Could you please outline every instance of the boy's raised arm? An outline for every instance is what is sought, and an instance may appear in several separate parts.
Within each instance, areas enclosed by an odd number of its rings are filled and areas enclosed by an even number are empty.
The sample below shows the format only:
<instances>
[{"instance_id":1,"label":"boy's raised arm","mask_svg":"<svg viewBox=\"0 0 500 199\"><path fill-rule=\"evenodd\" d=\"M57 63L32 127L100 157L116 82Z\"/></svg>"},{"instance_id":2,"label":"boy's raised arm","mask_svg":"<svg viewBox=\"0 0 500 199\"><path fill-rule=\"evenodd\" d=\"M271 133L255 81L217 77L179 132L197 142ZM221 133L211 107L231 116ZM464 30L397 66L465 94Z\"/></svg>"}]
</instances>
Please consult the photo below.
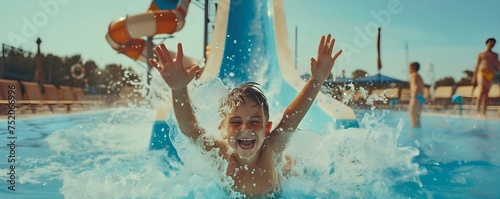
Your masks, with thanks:
<instances>
[{"instance_id":1,"label":"boy's raised arm","mask_svg":"<svg viewBox=\"0 0 500 199\"><path fill-rule=\"evenodd\" d=\"M156 53L158 60L149 59L150 63L159 71L162 77L171 89L172 93L172 98L174 113L182 133L194 140L195 140L203 133L201 128L199 126L193 111L188 94L187 85L192 80L199 69L198 64L188 69L183 68L183 53L182 46L179 42L177 56L175 60L172 59L165 45L162 43L154 49Z\"/></svg>"},{"instance_id":2,"label":"boy's raised arm","mask_svg":"<svg viewBox=\"0 0 500 199\"><path fill-rule=\"evenodd\" d=\"M316 59L311 58L311 76L303 88L285 111L282 119L274 131L279 131L270 135L275 137L275 142L280 142L278 145L284 144L288 139L289 135L282 132L290 132L295 130L311 106L319 92L324 82L330 74L336 59L342 52L342 50L338 51L335 55L332 56L335 41L330 34L326 37L322 35L318 48L318 54Z\"/></svg>"}]
</instances>

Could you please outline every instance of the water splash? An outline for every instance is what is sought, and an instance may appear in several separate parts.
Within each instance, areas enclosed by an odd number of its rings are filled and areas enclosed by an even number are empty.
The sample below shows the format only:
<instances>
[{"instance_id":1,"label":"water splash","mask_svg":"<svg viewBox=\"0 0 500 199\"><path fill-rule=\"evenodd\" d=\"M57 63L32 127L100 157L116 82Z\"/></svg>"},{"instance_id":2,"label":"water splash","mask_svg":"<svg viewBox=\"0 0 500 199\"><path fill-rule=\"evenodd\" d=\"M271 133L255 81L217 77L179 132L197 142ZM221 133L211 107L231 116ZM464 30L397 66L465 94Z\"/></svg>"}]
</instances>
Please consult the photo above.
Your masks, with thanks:
<instances>
[{"instance_id":1,"label":"water splash","mask_svg":"<svg viewBox=\"0 0 500 199\"><path fill-rule=\"evenodd\" d=\"M382 119L372 114L366 114L362 120L362 127L357 129L346 129L338 130L328 129L326 134L319 134L315 132L305 131L297 132L292 139L286 151L297 162L292 171L293 175L284 181L284 191L290 196L312 197L313 196L329 198L333 197L338 198L394 198L397 194L393 191L392 186L402 182L413 182L422 186L419 179L420 174L425 173L425 169L420 168L418 164L411 162L419 153L418 149L411 147L398 147L397 141L402 129L402 122L396 127L390 127L383 124Z\"/></svg>"}]
</instances>

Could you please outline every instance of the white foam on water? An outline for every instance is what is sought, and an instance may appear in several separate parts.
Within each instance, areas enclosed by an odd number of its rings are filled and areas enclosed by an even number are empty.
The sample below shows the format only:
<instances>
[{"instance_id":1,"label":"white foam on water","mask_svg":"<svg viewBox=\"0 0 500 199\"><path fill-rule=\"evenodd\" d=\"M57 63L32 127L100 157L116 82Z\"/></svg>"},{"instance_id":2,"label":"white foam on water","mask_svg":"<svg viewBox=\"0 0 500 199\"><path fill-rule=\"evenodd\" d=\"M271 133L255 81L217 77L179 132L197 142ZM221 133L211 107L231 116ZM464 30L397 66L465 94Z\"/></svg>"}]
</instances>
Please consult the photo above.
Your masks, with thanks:
<instances>
[{"instance_id":1,"label":"white foam on water","mask_svg":"<svg viewBox=\"0 0 500 199\"><path fill-rule=\"evenodd\" d=\"M296 132L289 144L286 151L296 162L290 177L284 181L283 189L289 196L300 195L309 197L313 196L329 198L331 197L340 198L392 198L396 196L391 187L397 183L406 182L414 182L420 184L419 175L427 172L411 160L419 154L418 149L411 147L398 147L397 140L402 128L401 124L397 127L390 127L381 123L381 118L367 114L361 121L361 128L356 128L336 130L328 129L328 133L321 135L315 132L305 131Z\"/></svg>"}]
</instances>

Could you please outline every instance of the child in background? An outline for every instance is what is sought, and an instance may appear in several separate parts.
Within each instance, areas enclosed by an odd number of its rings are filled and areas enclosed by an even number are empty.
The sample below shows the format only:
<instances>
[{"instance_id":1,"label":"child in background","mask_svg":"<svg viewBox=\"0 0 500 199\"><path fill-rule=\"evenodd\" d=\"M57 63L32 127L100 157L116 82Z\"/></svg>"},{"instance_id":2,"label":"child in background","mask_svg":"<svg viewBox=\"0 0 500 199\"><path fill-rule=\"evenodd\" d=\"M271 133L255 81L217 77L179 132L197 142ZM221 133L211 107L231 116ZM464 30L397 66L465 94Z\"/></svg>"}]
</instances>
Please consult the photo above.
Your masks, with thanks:
<instances>
[{"instance_id":1,"label":"child in background","mask_svg":"<svg viewBox=\"0 0 500 199\"><path fill-rule=\"evenodd\" d=\"M280 184L279 169L275 168L275 163L281 161L284 150L291 136L309 109L331 71L337 58L341 54L341 50L332 56L335 40L329 35L321 38L318 48L317 58L311 58L311 76L297 96L284 112L281 120L273 130L271 120L270 122L268 102L258 84L253 82L245 83L232 90L222 104L220 109L223 119L218 128L223 133L227 136L222 140L214 140L205 136L205 131L198 123L190 102L187 86L198 72L199 66L195 65L186 70L183 66L183 54L182 45L178 44L177 56L174 61L163 43L154 48L158 59L149 61L159 72L172 91L174 113L182 133L194 141L201 139L202 148L208 151L217 148L219 156L226 160L228 164L225 173L233 179L233 189L249 197L260 196L267 196L280 190Z\"/></svg>"},{"instance_id":2,"label":"child in background","mask_svg":"<svg viewBox=\"0 0 500 199\"><path fill-rule=\"evenodd\" d=\"M416 127L420 127L421 125L420 114L421 116L422 107L425 101L425 99L423 95L424 86L425 86L423 81L421 77L418 72L420 68L420 64L418 62L414 62L409 65L409 71L410 75L409 79L410 87L410 100L409 104L410 120L410 126L414 128Z\"/></svg>"}]
</instances>

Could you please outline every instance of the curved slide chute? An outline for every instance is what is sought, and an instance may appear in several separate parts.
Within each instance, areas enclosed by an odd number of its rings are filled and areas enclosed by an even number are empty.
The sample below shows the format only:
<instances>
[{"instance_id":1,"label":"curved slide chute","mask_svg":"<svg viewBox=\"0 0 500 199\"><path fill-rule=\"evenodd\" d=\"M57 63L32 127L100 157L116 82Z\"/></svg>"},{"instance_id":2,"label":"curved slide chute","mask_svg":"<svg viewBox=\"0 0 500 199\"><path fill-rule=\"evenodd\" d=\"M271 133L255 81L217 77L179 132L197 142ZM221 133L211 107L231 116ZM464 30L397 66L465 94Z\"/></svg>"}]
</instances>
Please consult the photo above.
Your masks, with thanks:
<instances>
[{"instance_id":1,"label":"curved slide chute","mask_svg":"<svg viewBox=\"0 0 500 199\"><path fill-rule=\"evenodd\" d=\"M149 37L160 34L171 34L181 30L183 28L190 0L156 0L152 2L150 7L147 12L139 14L123 17L111 23L110 24L106 39L113 49L128 56L134 60L138 60L143 62L147 62L147 55L146 40L142 39L144 37ZM185 56L184 63L190 66L198 61ZM175 55L175 53L171 51L171 54Z\"/></svg>"}]
</instances>

